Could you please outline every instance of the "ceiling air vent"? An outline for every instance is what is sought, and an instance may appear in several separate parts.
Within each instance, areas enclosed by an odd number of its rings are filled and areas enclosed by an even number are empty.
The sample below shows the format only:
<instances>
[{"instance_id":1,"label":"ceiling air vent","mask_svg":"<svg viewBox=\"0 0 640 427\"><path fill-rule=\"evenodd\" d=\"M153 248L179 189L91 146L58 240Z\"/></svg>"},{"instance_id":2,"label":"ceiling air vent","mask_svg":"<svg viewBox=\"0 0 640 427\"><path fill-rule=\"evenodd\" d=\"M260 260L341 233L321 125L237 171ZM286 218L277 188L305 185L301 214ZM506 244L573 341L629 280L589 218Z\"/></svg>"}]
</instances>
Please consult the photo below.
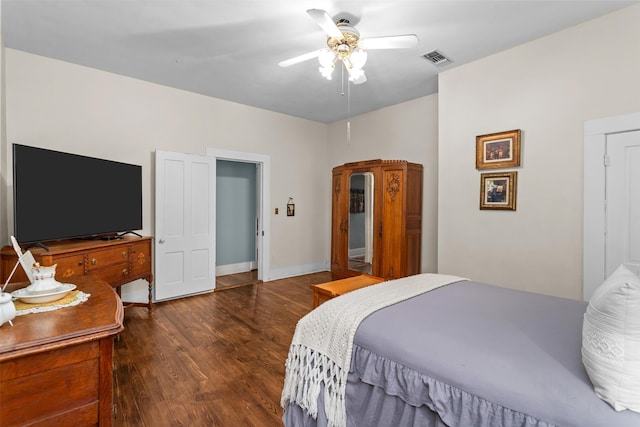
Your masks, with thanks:
<instances>
[{"instance_id":1,"label":"ceiling air vent","mask_svg":"<svg viewBox=\"0 0 640 427\"><path fill-rule=\"evenodd\" d=\"M443 54L440 52L436 50L430 52L423 55L424 58L430 62L437 66L441 66L453 62Z\"/></svg>"}]
</instances>

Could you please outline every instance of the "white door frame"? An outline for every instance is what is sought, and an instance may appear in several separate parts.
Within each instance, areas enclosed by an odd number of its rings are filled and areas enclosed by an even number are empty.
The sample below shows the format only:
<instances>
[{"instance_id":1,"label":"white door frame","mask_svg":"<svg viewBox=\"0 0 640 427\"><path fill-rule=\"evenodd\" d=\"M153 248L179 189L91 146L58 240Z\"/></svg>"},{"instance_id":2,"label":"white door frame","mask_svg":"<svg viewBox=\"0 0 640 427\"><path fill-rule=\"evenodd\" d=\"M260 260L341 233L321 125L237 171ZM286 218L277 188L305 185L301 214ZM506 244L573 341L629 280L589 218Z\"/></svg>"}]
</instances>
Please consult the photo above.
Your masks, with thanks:
<instances>
[{"instance_id":1,"label":"white door frame","mask_svg":"<svg viewBox=\"0 0 640 427\"><path fill-rule=\"evenodd\" d=\"M584 124L584 182L583 239L583 299L587 301L599 284L606 278L605 268L606 196L605 187L606 181L605 162L607 135L624 132L640 130L640 112L630 114L587 121Z\"/></svg>"},{"instance_id":2,"label":"white door frame","mask_svg":"<svg viewBox=\"0 0 640 427\"><path fill-rule=\"evenodd\" d=\"M257 164L256 175L256 189L258 193L258 204L257 208L260 218L258 233L258 237L256 243L258 251L258 280L268 281L270 276L270 223L269 219L270 203L270 157L266 155L218 149L214 148L206 148L206 155L221 160L251 163ZM215 212L216 208L216 200L214 200L213 212Z\"/></svg>"}]
</instances>

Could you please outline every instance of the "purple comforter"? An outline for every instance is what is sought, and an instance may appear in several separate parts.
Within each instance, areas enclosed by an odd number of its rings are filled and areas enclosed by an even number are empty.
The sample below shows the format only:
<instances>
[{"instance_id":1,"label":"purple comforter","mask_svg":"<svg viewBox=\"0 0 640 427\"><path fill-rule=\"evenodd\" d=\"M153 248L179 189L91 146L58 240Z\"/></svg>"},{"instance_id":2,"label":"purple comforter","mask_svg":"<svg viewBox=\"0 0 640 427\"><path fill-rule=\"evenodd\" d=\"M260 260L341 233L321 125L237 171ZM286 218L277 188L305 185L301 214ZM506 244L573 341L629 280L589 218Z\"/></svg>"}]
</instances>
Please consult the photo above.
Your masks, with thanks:
<instances>
[{"instance_id":1,"label":"purple comforter","mask_svg":"<svg viewBox=\"0 0 640 427\"><path fill-rule=\"evenodd\" d=\"M349 426L565 426L588 427L605 426L640 427L640 414L629 411L617 412L596 396L581 362L581 329L586 303L507 289L475 282L466 281L451 284L378 311L364 320L355 335L351 369L347 386L347 420ZM283 417L286 426L325 426L326 420L321 410L317 420L313 420L298 407L289 405Z\"/></svg>"}]
</instances>

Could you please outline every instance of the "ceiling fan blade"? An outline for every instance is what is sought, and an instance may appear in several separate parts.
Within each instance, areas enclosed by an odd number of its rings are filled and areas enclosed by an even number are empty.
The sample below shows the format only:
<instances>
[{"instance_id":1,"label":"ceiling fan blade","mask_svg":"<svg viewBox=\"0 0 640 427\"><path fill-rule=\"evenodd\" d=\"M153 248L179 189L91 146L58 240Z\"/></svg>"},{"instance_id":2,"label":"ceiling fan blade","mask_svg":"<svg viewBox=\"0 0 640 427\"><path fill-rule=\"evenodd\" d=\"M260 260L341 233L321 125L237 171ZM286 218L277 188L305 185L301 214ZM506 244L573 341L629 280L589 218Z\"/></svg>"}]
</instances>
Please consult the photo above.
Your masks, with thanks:
<instances>
[{"instance_id":1,"label":"ceiling fan blade","mask_svg":"<svg viewBox=\"0 0 640 427\"><path fill-rule=\"evenodd\" d=\"M362 39L359 42L359 46L365 50L384 49L389 49L412 48L417 46L419 40L415 34L409 34L407 35L402 35L381 37Z\"/></svg>"},{"instance_id":2,"label":"ceiling fan blade","mask_svg":"<svg viewBox=\"0 0 640 427\"><path fill-rule=\"evenodd\" d=\"M325 49L321 49L294 57L290 59L279 62L278 66L283 67L288 67L317 57Z\"/></svg>"},{"instance_id":3,"label":"ceiling fan blade","mask_svg":"<svg viewBox=\"0 0 640 427\"><path fill-rule=\"evenodd\" d=\"M325 10L317 9L310 9L306 11L316 23L324 30L327 35L331 37L340 39L343 37L342 33L333 20L328 14Z\"/></svg>"}]
</instances>

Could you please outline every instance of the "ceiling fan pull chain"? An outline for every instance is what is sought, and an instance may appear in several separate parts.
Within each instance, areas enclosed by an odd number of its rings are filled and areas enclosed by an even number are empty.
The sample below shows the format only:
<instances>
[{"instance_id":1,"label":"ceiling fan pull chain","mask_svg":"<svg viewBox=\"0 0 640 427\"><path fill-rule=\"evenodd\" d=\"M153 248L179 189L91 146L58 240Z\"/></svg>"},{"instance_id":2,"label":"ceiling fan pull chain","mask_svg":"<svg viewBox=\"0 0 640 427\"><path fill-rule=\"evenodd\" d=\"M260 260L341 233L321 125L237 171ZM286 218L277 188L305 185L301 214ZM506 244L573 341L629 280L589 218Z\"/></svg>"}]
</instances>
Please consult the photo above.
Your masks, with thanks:
<instances>
[{"instance_id":1,"label":"ceiling fan pull chain","mask_svg":"<svg viewBox=\"0 0 640 427\"><path fill-rule=\"evenodd\" d=\"M350 112L350 89L351 85L350 81L347 81L347 142L349 143L351 140L351 131Z\"/></svg>"}]
</instances>

